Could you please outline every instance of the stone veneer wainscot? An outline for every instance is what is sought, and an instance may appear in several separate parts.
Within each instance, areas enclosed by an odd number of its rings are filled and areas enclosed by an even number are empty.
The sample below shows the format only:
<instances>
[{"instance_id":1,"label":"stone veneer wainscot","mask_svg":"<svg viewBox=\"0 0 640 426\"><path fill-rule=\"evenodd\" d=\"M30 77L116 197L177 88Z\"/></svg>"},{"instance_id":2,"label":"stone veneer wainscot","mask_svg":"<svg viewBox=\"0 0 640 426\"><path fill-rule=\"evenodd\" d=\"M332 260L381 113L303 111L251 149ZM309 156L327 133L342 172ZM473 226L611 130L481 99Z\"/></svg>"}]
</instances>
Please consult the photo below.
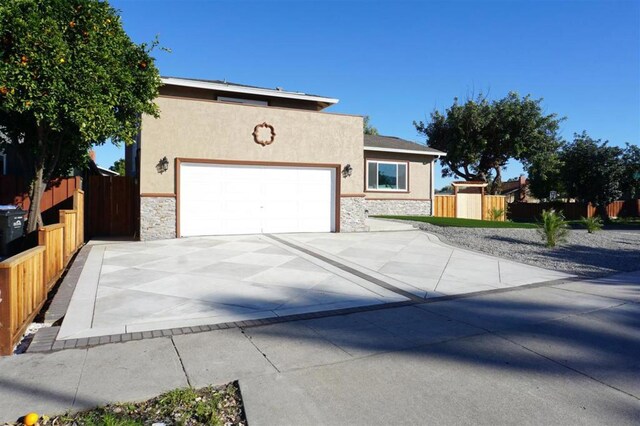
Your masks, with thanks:
<instances>
[{"instance_id":1,"label":"stone veneer wainscot","mask_svg":"<svg viewBox=\"0 0 640 426\"><path fill-rule=\"evenodd\" d=\"M366 217L365 212L365 201L364 197L340 197L340 232L359 232L368 230L365 221Z\"/></svg>"},{"instance_id":2,"label":"stone veneer wainscot","mask_svg":"<svg viewBox=\"0 0 640 426\"><path fill-rule=\"evenodd\" d=\"M145 241L176 238L176 199L172 197L141 197L140 208L141 212L140 219L140 240Z\"/></svg>"},{"instance_id":3,"label":"stone veneer wainscot","mask_svg":"<svg viewBox=\"0 0 640 426\"><path fill-rule=\"evenodd\" d=\"M402 200L394 199L384 200L378 199L374 200L370 199L365 199L365 208L369 216L382 215L415 215L428 216L432 215L432 205L430 200Z\"/></svg>"}]
</instances>

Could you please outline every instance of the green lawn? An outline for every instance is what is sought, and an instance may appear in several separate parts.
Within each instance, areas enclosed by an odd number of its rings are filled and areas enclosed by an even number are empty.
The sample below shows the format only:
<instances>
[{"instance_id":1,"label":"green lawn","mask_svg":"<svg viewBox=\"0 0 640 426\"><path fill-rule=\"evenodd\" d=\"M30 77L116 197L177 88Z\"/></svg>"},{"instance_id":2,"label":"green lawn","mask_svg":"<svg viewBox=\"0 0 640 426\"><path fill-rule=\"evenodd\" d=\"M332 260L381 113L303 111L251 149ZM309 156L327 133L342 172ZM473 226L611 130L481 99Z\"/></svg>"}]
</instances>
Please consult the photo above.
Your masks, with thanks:
<instances>
[{"instance_id":1,"label":"green lawn","mask_svg":"<svg viewBox=\"0 0 640 426\"><path fill-rule=\"evenodd\" d=\"M425 216L374 216L381 218L405 220L424 222L439 226L450 227L492 228L536 228L536 224L532 223L526 223L502 221L492 221L455 218L449 218Z\"/></svg>"}]
</instances>

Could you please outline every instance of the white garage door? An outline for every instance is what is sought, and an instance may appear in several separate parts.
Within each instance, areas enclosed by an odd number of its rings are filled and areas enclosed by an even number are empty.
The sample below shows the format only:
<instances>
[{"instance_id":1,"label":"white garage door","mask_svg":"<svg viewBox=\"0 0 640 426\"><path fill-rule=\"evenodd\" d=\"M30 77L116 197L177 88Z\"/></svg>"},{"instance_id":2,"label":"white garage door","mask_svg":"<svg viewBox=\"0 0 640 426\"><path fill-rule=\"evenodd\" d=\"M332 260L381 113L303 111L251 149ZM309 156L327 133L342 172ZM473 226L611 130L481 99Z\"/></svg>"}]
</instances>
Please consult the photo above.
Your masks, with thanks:
<instances>
[{"instance_id":1,"label":"white garage door","mask_svg":"<svg viewBox=\"0 0 640 426\"><path fill-rule=\"evenodd\" d=\"M227 165L193 163L180 163L180 236L269 233L302 232L330 232L335 230L335 169L325 168Z\"/></svg>"}]
</instances>

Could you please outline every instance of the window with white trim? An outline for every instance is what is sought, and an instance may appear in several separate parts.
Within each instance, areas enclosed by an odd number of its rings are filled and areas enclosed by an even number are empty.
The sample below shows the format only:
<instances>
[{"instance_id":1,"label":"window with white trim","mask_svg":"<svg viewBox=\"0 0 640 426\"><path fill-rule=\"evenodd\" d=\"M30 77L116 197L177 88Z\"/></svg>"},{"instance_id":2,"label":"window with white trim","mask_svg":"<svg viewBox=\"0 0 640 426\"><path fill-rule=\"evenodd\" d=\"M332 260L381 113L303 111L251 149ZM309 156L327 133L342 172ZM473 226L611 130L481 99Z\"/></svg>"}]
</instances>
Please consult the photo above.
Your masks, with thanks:
<instances>
[{"instance_id":1,"label":"window with white trim","mask_svg":"<svg viewBox=\"0 0 640 426\"><path fill-rule=\"evenodd\" d=\"M367 160L367 189L379 191L407 191L407 171L408 163L403 162L379 161Z\"/></svg>"}]
</instances>

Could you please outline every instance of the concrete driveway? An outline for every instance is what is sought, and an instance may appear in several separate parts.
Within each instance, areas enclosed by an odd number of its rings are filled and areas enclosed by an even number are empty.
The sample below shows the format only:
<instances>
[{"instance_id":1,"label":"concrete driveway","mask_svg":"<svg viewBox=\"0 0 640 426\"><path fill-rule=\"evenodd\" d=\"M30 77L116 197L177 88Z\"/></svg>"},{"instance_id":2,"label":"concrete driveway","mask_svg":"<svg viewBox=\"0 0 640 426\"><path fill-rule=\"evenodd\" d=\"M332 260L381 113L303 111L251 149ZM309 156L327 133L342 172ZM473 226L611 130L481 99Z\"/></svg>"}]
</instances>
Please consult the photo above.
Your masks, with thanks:
<instances>
[{"instance_id":1,"label":"concrete driveway","mask_svg":"<svg viewBox=\"0 0 640 426\"><path fill-rule=\"evenodd\" d=\"M409 231L330 234L314 234L202 237L150 242L93 242L79 278L65 317L56 339L63 340L236 322L317 312L350 309L393 303L415 303L436 297L498 289L568 278L566 274L545 270L447 246L433 236L418 230Z\"/></svg>"}]
</instances>

